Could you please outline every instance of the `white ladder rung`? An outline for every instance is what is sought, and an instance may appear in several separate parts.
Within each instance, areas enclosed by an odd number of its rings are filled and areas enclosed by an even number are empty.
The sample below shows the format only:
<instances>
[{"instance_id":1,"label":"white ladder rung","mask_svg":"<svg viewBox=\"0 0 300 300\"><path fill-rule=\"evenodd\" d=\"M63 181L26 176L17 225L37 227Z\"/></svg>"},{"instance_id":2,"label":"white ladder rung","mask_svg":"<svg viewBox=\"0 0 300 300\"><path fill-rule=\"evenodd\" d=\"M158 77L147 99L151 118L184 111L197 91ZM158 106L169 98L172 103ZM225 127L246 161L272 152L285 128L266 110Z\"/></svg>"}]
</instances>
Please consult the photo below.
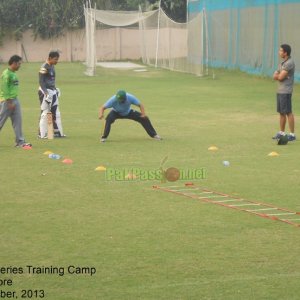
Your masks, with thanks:
<instances>
[{"instance_id":1,"label":"white ladder rung","mask_svg":"<svg viewBox=\"0 0 300 300\"><path fill-rule=\"evenodd\" d=\"M198 194L212 194L214 193L209 191L205 191L200 193Z\"/></svg>"},{"instance_id":2,"label":"white ladder rung","mask_svg":"<svg viewBox=\"0 0 300 300\"><path fill-rule=\"evenodd\" d=\"M262 208L260 209L247 210L250 212L261 211L274 210L278 210L275 208Z\"/></svg>"},{"instance_id":3,"label":"white ladder rung","mask_svg":"<svg viewBox=\"0 0 300 300\"><path fill-rule=\"evenodd\" d=\"M228 200L221 200L213 201L213 203L219 203L234 202L239 202L244 200L242 199L230 199ZM225 195L224 197L226 197Z\"/></svg>"},{"instance_id":4,"label":"white ladder rung","mask_svg":"<svg viewBox=\"0 0 300 300\"><path fill-rule=\"evenodd\" d=\"M213 194L213 193L206 192L204 193L193 193L196 195L200 197L200 195L204 195ZM202 198L207 198L205 197L204 197ZM216 197L216 196L215 195L215 197Z\"/></svg>"},{"instance_id":5,"label":"white ladder rung","mask_svg":"<svg viewBox=\"0 0 300 300\"><path fill-rule=\"evenodd\" d=\"M203 195L203 193L200 193L200 194L196 192L189 192L187 193L181 193L184 194L190 194L200 196L198 195Z\"/></svg>"},{"instance_id":6,"label":"white ladder rung","mask_svg":"<svg viewBox=\"0 0 300 300\"><path fill-rule=\"evenodd\" d=\"M280 213L278 214L266 214L269 216L273 216L286 215L294 215L297 213Z\"/></svg>"},{"instance_id":7,"label":"white ladder rung","mask_svg":"<svg viewBox=\"0 0 300 300\"><path fill-rule=\"evenodd\" d=\"M198 188L192 188L190 189L177 189L171 190L175 192L185 191L194 190L192 191L199 190Z\"/></svg>"},{"instance_id":8,"label":"white ladder rung","mask_svg":"<svg viewBox=\"0 0 300 300\"><path fill-rule=\"evenodd\" d=\"M198 199L203 199L218 198L225 198L223 197L227 198L229 196L214 195L216 196L211 196L205 197L207 196L202 197L198 197ZM216 200L215 202L217 202Z\"/></svg>"},{"instance_id":9,"label":"white ladder rung","mask_svg":"<svg viewBox=\"0 0 300 300\"><path fill-rule=\"evenodd\" d=\"M247 206L258 206L261 204L251 203L247 203L245 204L241 204L233 205L229 205L230 207L234 207L234 206L238 207Z\"/></svg>"}]
</instances>

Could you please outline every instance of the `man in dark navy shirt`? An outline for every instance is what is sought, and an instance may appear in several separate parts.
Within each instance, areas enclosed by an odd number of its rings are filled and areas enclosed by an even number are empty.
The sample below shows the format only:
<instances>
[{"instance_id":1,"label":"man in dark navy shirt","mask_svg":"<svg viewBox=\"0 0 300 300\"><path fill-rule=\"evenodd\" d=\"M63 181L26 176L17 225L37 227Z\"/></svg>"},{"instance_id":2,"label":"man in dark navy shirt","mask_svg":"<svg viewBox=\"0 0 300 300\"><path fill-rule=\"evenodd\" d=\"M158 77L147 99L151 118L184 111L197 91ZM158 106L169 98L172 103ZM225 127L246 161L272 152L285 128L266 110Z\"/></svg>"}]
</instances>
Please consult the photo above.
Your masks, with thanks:
<instances>
[{"instance_id":1,"label":"man in dark navy shirt","mask_svg":"<svg viewBox=\"0 0 300 300\"><path fill-rule=\"evenodd\" d=\"M38 93L41 106L41 114L39 126L39 137L43 138L47 138L47 113L50 112L52 113L54 129L54 133L55 137L64 137L62 125L61 120L61 116L59 108L59 103L60 91L55 85L55 70L54 66L58 63L59 57L59 51L51 51L46 62L42 65L39 71L39 89Z\"/></svg>"}]
</instances>

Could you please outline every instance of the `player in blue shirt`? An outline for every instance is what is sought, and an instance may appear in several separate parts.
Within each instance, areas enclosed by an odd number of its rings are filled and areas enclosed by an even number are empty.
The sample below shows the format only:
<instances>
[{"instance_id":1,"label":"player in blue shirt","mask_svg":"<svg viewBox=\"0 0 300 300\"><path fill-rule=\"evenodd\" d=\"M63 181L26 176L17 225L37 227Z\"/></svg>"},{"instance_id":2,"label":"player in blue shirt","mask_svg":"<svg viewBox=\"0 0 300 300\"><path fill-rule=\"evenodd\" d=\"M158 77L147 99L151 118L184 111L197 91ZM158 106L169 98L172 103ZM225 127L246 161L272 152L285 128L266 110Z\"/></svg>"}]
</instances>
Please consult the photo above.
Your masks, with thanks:
<instances>
[{"instance_id":1,"label":"player in blue shirt","mask_svg":"<svg viewBox=\"0 0 300 300\"><path fill-rule=\"evenodd\" d=\"M100 141L105 142L110 132L111 126L116 119L130 119L139 122L144 128L150 137L158 140L162 139L156 132L151 123L149 119L145 114L145 109L142 103L133 95L128 93L123 90L119 90L116 94L109 99L99 110L99 119L103 119L105 109L111 108L111 110L107 116L106 119L104 131ZM132 104L139 107L141 112L136 111L130 108Z\"/></svg>"}]
</instances>

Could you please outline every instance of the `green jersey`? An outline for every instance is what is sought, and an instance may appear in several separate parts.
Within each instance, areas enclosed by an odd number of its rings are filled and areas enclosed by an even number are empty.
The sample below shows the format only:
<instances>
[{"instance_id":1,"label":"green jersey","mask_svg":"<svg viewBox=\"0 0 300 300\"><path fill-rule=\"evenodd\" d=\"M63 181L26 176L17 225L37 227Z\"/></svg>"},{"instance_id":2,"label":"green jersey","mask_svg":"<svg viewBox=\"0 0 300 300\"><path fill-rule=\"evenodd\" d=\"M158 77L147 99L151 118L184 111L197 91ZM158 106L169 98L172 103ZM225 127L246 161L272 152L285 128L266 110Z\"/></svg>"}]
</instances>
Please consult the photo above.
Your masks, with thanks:
<instances>
[{"instance_id":1,"label":"green jersey","mask_svg":"<svg viewBox=\"0 0 300 300\"><path fill-rule=\"evenodd\" d=\"M0 97L0 100L4 100L17 98L18 94L19 81L17 76L16 73L8 68L9 69L4 70L1 77Z\"/></svg>"}]
</instances>

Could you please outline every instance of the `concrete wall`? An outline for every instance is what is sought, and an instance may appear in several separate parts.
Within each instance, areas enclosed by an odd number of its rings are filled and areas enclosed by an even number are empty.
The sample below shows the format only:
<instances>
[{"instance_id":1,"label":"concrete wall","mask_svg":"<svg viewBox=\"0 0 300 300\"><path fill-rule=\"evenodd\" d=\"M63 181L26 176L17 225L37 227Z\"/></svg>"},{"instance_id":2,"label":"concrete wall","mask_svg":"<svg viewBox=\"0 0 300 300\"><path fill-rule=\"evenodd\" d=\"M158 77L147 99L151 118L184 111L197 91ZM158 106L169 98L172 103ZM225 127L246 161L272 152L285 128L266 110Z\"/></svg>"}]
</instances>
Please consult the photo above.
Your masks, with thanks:
<instances>
[{"instance_id":1,"label":"concrete wall","mask_svg":"<svg viewBox=\"0 0 300 300\"><path fill-rule=\"evenodd\" d=\"M135 59L140 59L142 55L141 56L140 43L140 34L138 29L114 28L98 30L96 32L96 46L97 60L100 61L116 60Z\"/></svg>"},{"instance_id":2,"label":"concrete wall","mask_svg":"<svg viewBox=\"0 0 300 300\"><path fill-rule=\"evenodd\" d=\"M65 33L62 37L47 40L39 39L41 38L34 39L33 34L31 30L26 31L23 35L22 41L15 41L14 37L6 36L0 49L0 61L7 62L11 55L16 54L22 56L24 61L35 62L40 62L45 60L50 50L55 49L59 49L61 53L60 61L85 61L85 54L86 50L85 39L85 29L81 30L71 31ZM96 30L96 47L97 61L131 59L137 59L141 58L139 33L138 29L110 28L110 29Z\"/></svg>"}]
</instances>

